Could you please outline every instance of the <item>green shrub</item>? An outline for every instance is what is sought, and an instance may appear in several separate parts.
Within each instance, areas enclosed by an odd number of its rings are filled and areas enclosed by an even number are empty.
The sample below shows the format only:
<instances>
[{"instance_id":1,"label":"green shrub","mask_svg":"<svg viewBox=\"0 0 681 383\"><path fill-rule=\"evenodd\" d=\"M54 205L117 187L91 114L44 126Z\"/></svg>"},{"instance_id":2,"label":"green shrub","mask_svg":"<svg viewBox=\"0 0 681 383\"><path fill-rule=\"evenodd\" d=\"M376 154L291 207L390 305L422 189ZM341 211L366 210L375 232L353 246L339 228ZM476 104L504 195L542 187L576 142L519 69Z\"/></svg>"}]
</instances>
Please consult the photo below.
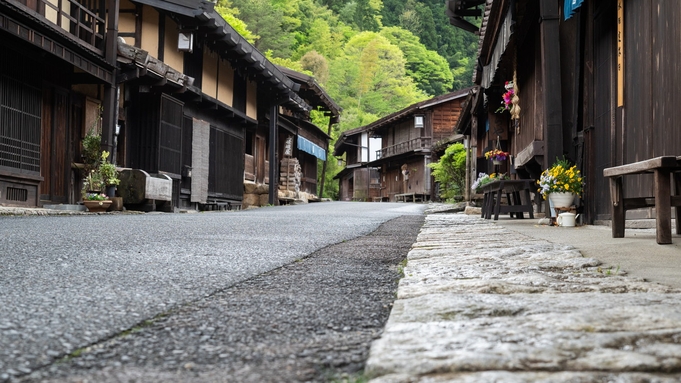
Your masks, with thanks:
<instances>
[{"instance_id":1,"label":"green shrub","mask_svg":"<svg viewBox=\"0 0 681 383\"><path fill-rule=\"evenodd\" d=\"M463 194L465 186L466 150L463 144L459 143L455 143L446 149L444 155L440 158L438 162L427 165L432 169L432 174L435 179L440 185L440 197L446 200L453 199L454 196Z\"/></svg>"}]
</instances>

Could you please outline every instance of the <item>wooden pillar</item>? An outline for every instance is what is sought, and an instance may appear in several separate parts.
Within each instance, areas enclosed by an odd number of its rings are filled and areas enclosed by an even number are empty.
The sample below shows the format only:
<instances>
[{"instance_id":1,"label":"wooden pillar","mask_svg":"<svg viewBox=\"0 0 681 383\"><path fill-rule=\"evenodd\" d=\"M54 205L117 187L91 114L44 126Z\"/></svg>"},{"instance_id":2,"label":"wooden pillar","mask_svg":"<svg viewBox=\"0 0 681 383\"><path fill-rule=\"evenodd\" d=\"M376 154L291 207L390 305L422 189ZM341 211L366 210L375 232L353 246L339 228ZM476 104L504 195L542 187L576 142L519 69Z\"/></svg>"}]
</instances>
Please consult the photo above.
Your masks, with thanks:
<instances>
[{"instance_id":1,"label":"wooden pillar","mask_svg":"<svg viewBox=\"0 0 681 383\"><path fill-rule=\"evenodd\" d=\"M543 88L542 100L544 112L543 117L544 136L546 152L544 159L544 168L548 168L555 160L563 156L562 108L560 59L559 18L558 2L554 0L540 0L540 14L541 72Z\"/></svg>"},{"instance_id":2,"label":"wooden pillar","mask_svg":"<svg viewBox=\"0 0 681 383\"><path fill-rule=\"evenodd\" d=\"M114 150L114 137L115 127L117 123L118 95L118 88L116 80L116 65L118 41L119 0L106 0L107 16L107 27L105 45L105 60L112 66L113 78L112 83L108 83L104 85L103 107L101 145L101 149L110 152L109 160L112 158Z\"/></svg>"},{"instance_id":3,"label":"wooden pillar","mask_svg":"<svg viewBox=\"0 0 681 383\"><path fill-rule=\"evenodd\" d=\"M279 162L277 156L278 134L278 116L279 102L273 102L270 106L269 127L269 190L268 203L274 206L278 205L278 171Z\"/></svg>"},{"instance_id":4,"label":"wooden pillar","mask_svg":"<svg viewBox=\"0 0 681 383\"><path fill-rule=\"evenodd\" d=\"M323 194L324 190L326 173L327 169L327 164L329 160L328 142L325 150L326 156L326 160L324 161L323 166L320 183L319 194L319 198L323 198ZM331 135L332 125L336 122L337 116L331 116L329 120L327 134L329 136ZM340 193L340 189L339 192Z\"/></svg>"}]
</instances>

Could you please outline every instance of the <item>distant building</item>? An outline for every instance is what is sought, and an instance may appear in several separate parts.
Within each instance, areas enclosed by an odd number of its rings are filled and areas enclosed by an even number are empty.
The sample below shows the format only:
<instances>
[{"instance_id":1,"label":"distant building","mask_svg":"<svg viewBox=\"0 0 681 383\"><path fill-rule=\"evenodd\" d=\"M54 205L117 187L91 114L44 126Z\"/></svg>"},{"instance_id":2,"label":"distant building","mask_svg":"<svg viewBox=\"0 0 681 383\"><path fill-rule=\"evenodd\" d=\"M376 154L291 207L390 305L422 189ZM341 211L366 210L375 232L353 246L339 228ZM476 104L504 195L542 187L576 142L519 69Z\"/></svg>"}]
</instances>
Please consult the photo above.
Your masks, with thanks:
<instances>
[{"instance_id":1,"label":"distant building","mask_svg":"<svg viewBox=\"0 0 681 383\"><path fill-rule=\"evenodd\" d=\"M336 177L339 181L339 200L346 200L380 201L415 200L425 201L436 198L433 178L427 165L434 161L432 147L442 140L449 140L455 133L455 127L459 117L462 105L471 89L467 88L414 104L380 119L368 125L342 133L335 145L334 155L338 157L345 155L346 166Z\"/></svg>"}]
</instances>

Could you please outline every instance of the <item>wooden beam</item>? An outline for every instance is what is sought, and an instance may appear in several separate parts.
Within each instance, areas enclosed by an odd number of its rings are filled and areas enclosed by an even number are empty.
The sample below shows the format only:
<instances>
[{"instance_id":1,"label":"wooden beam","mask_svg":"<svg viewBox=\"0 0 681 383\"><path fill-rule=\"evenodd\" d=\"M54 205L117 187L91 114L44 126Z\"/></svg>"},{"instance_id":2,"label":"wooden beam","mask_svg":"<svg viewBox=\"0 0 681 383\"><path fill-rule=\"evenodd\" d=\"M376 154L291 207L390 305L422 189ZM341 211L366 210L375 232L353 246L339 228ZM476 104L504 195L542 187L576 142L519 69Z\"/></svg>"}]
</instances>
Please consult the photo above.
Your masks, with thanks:
<instances>
[{"instance_id":1,"label":"wooden beam","mask_svg":"<svg viewBox=\"0 0 681 383\"><path fill-rule=\"evenodd\" d=\"M540 0L540 45L542 86L543 90L542 99L544 112L543 116L544 140L546 144L546 155L544 159L544 168L548 168L557 159L563 157L563 134L562 103L560 55L559 22L558 2L554 0Z\"/></svg>"}]
</instances>

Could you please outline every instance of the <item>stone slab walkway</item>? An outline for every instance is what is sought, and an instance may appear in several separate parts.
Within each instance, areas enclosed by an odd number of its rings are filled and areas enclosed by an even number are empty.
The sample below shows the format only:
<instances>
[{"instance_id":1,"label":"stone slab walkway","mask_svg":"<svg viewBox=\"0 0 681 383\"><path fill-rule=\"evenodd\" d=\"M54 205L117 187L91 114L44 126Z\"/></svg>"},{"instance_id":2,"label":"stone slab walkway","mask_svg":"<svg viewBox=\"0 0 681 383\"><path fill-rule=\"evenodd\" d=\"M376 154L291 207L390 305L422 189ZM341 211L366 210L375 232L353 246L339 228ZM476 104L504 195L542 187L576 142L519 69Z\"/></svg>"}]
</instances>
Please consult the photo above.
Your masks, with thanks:
<instances>
[{"instance_id":1,"label":"stone slab walkway","mask_svg":"<svg viewBox=\"0 0 681 383\"><path fill-rule=\"evenodd\" d=\"M598 260L584 257L574 247L532 238L477 217L460 214L429 214L409 255L394 306L382 337L372 345L366 371L372 383L476 382L681 382L681 291L628 276L624 270L601 267Z\"/></svg>"}]
</instances>

